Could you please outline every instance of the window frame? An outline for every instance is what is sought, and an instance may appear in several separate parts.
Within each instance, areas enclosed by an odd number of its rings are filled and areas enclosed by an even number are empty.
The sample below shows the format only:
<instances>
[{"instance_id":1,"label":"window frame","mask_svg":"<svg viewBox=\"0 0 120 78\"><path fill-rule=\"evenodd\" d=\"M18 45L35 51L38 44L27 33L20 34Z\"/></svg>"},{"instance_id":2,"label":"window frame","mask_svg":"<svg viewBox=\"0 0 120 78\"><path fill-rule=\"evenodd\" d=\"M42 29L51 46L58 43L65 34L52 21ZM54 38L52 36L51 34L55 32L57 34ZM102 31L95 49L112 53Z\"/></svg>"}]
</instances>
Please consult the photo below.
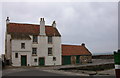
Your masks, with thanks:
<instances>
[{"instance_id":1,"label":"window frame","mask_svg":"<svg viewBox=\"0 0 120 78\"><path fill-rule=\"evenodd\" d=\"M37 62L37 58L34 58L34 62Z\"/></svg>"},{"instance_id":2,"label":"window frame","mask_svg":"<svg viewBox=\"0 0 120 78\"><path fill-rule=\"evenodd\" d=\"M21 43L21 49L25 49L25 43Z\"/></svg>"},{"instance_id":3,"label":"window frame","mask_svg":"<svg viewBox=\"0 0 120 78\"><path fill-rule=\"evenodd\" d=\"M15 53L15 58L18 58L18 53Z\"/></svg>"},{"instance_id":4,"label":"window frame","mask_svg":"<svg viewBox=\"0 0 120 78\"><path fill-rule=\"evenodd\" d=\"M33 43L38 43L38 36L37 35L33 35Z\"/></svg>"},{"instance_id":5,"label":"window frame","mask_svg":"<svg viewBox=\"0 0 120 78\"><path fill-rule=\"evenodd\" d=\"M53 61L56 61L56 57L53 57Z\"/></svg>"},{"instance_id":6,"label":"window frame","mask_svg":"<svg viewBox=\"0 0 120 78\"><path fill-rule=\"evenodd\" d=\"M48 50L48 56L52 56L53 55L53 51L52 47L49 47Z\"/></svg>"},{"instance_id":7,"label":"window frame","mask_svg":"<svg viewBox=\"0 0 120 78\"><path fill-rule=\"evenodd\" d=\"M33 47L35 48L32 48L32 55L37 55L37 48Z\"/></svg>"},{"instance_id":8,"label":"window frame","mask_svg":"<svg viewBox=\"0 0 120 78\"><path fill-rule=\"evenodd\" d=\"M48 43L53 43L53 37L52 36L48 36Z\"/></svg>"}]
</instances>

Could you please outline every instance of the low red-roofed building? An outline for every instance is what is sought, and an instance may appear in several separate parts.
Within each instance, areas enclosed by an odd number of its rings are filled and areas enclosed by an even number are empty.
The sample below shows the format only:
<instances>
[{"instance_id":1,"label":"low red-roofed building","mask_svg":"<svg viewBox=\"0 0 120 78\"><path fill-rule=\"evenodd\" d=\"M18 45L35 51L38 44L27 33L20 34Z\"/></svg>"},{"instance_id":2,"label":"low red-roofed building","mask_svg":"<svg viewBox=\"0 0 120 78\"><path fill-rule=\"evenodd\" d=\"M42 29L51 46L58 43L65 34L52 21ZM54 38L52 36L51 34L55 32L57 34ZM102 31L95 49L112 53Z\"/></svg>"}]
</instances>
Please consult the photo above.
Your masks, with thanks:
<instances>
[{"instance_id":1,"label":"low red-roofed building","mask_svg":"<svg viewBox=\"0 0 120 78\"><path fill-rule=\"evenodd\" d=\"M76 64L87 63L91 63L92 61L92 55L90 51L86 48L84 43L81 45L68 45L62 44L62 63L63 65L70 64Z\"/></svg>"}]
</instances>

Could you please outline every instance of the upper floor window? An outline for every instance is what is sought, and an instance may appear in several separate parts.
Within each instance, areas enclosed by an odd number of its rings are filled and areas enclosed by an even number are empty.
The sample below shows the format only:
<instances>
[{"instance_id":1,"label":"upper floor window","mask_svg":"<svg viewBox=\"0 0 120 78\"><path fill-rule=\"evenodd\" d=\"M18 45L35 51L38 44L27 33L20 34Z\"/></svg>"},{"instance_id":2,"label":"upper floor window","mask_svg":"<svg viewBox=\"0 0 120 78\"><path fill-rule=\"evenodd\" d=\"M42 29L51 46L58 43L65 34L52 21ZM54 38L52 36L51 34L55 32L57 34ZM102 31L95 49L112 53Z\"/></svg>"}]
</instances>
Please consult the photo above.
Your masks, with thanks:
<instances>
[{"instance_id":1,"label":"upper floor window","mask_svg":"<svg viewBox=\"0 0 120 78\"><path fill-rule=\"evenodd\" d=\"M21 49L25 49L25 43L21 43Z\"/></svg>"},{"instance_id":2,"label":"upper floor window","mask_svg":"<svg viewBox=\"0 0 120 78\"><path fill-rule=\"evenodd\" d=\"M52 55L52 48L48 48L48 55Z\"/></svg>"},{"instance_id":3,"label":"upper floor window","mask_svg":"<svg viewBox=\"0 0 120 78\"><path fill-rule=\"evenodd\" d=\"M37 48L32 48L32 54L37 54Z\"/></svg>"},{"instance_id":4,"label":"upper floor window","mask_svg":"<svg viewBox=\"0 0 120 78\"><path fill-rule=\"evenodd\" d=\"M33 42L38 42L38 37L34 35L33 38Z\"/></svg>"},{"instance_id":5,"label":"upper floor window","mask_svg":"<svg viewBox=\"0 0 120 78\"><path fill-rule=\"evenodd\" d=\"M48 36L48 43L52 43L52 36Z\"/></svg>"}]
</instances>

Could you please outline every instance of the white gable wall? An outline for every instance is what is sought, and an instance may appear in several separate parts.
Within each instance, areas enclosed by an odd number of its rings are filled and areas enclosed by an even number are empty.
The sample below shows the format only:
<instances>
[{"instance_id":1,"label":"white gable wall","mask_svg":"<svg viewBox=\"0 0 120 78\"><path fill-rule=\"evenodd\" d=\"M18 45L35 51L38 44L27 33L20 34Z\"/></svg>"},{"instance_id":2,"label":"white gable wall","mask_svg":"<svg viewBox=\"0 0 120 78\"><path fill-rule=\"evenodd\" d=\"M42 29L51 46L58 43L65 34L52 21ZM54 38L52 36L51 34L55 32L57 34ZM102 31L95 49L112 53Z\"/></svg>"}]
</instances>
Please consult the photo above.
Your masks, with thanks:
<instances>
[{"instance_id":1,"label":"white gable wall","mask_svg":"<svg viewBox=\"0 0 120 78\"><path fill-rule=\"evenodd\" d=\"M27 55L27 67L28 65L31 66L31 53L29 52L22 52L18 51L20 52L12 52L12 66L21 66L21 55ZM15 53L18 53L18 58L15 58Z\"/></svg>"},{"instance_id":2,"label":"white gable wall","mask_svg":"<svg viewBox=\"0 0 120 78\"><path fill-rule=\"evenodd\" d=\"M27 55L27 66L29 64L31 67L31 53L32 55L31 51L32 45L31 40L12 40L12 65L15 66L21 66L21 55ZM21 49L21 43L25 43L25 49ZM18 58L15 58L15 53L18 53Z\"/></svg>"},{"instance_id":3,"label":"white gable wall","mask_svg":"<svg viewBox=\"0 0 120 78\"><path fill-rule=\"evenodd\" d=\"M54 42L50 44L48 44L48 37L46 36L38 36L38 43L34 43L32 42L33 40L32 38L34 37L30 36L31 38L31 40L12 40L11 49L12 47L12 62L13 64L11 65L16 66L21 66L21 55L27 55L27 65L29 64L31 66L38 66L39 64L39 59L40 57L44 57L45 59L45 65L61 65L61 37L57 37L55 36L51 37L54 39L52 41ZM48 48L51 47L52 47L53 53L51 56L48 56ZM32 55L32 48L37 48L37 55ZM21 43L25 43L25 49L21 49ZM18 58L15 58L15 53L18 53ZM56 61L53 61L53 57L56 57ZM37 59L37 62L34 61L34 59Z\"/></svg>"},{"instance_id":4,"label":"white gable wall","mask_svg":"<svg viewBox=\"0 0 120 78\"><path fill-rule=\"evenodd\" d=\"M7 36L6 44L7 42L6 46L6 50L7 48L5 55L5 56L7 60L10 59L11 59L11 41L10 43L11 35L9 34L7 34L6 38Z\"/></svg>"},{"instance_id":5,"label":"white gable wall","mask_svg":"<svg viewBox=\"0 0 120 78\"><path fill-rule=\"evenodd\" d=\"M56 57L55 65L61 65L62 63L61 58L62 60L61 56L62 57L61 44L61 37L53 37L53 42L54 46L53 53L55 55L52 55Z\"/></svg>"},{"instance_id":6,"label":"white gable wall","mask_svg":"<svg viewBox=\"0 0 120 78\"><path fill-rule=\"evenodd\" d=\"M32 56L32 57L31 61L33 66L40 64L39 63L39 59L40 57L44 57L45 59L45 65L61 65L61 38L59 37L53 37L53 43L52 44L48 44L48 37L46 36L38 36L38 44L32 44L32 47L36 47L37 49L37 56ZM53 55L52 56L48 56L48 48L51 47L52 47L53 51ZM56 61L53 61L53 56L56 57ZM34 62L34 58L35 60L37 57L37 62ZM32 39L32 36L31 37Z\"/></svg>"},{"instance_id":7,"label":"white gable wall","mask_svg":"<svg viewBox=\"0 0 120 78\"><path fill-rule=\"evenodd\" d=\"M33 36L31 35L30 34L31 40L26 40L12 39L11 41L11 35L7 34L7 50L6 55L5 53L7 59L11 59L12 61L12 65L15 66L21 66L21 55L27 55L27 65L29 64L31 66L38 66L39 64L39 58L44 57L45 59L45 65L61 65L62 61L61 60L62 55L61 57L61 37L53 36L52 39L53 43L49 44L48 41L48 36L40 36L39 34L38 39L38 43L33 43L33 38L32 40ZM33 47L37 48L37 55L33 56L32 53L32 48L35 48ZM48 48L51 47L53 51L51 52L54 53L50 56L48 56ZM21 43L25 43L25 49L21 49ZM15 58L15 53L18 53L18 58ZM56 57L56 61L53 61L53 57ZM37 59L37 62L34 61L34 59Z\"/></svg>"},{"instance_id":8,"label":"white gable wall","mask_svg":"<svg viewBox=\"0 0 120 78\"><path fill-rule=\"evenodd\" d=\"M61 65L61 38L59 37L54 37L53 35L53 43L52 44L48 44L48 47L52 47L53 51L53 55L51 56L47 56L48 61L47 59L46 62L47 60L46 65ZM56 61L53 61L53 57L56 57Z\"/></svg>"}]
</instances>

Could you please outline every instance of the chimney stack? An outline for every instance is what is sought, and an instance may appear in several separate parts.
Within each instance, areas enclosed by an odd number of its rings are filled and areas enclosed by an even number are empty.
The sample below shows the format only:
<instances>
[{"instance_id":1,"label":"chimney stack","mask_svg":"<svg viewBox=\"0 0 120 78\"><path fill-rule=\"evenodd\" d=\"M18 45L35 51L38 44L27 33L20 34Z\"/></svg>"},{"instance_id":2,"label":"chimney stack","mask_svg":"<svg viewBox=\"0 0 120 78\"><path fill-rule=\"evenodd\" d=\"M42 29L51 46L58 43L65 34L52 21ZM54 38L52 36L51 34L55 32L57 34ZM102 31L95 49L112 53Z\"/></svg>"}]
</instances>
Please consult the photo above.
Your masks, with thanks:
<instances>
[{"instance_id":1,"label":"chimney stack","mask_svg":"<svg viewBox=\"0 0 120 78\"><path fill-rule=\"evenodd\" d=\"M6 22L6 24L9 24L10 20L9 17L7 17Z\"/></svg>"},{"instance_id":2,"label":"chimney stack","mask_svg":"<svg viewBox=\"0 0 120 78\"><path fill-rule=\"evenodd\" d=\"M56 23L57 22L53 21L52 26L55 27L56 27Z\"/></svg>"},{"instance_id":3,"label":"chimney stack","mask_svg":"<svg viewBox=\"0 0 120 78\"><path fill-rule=\"evenodd\" d=\"M44 18L40 18L40 35L46 35L45 32L45 23Z\"/></svg>"}]
</instances>

